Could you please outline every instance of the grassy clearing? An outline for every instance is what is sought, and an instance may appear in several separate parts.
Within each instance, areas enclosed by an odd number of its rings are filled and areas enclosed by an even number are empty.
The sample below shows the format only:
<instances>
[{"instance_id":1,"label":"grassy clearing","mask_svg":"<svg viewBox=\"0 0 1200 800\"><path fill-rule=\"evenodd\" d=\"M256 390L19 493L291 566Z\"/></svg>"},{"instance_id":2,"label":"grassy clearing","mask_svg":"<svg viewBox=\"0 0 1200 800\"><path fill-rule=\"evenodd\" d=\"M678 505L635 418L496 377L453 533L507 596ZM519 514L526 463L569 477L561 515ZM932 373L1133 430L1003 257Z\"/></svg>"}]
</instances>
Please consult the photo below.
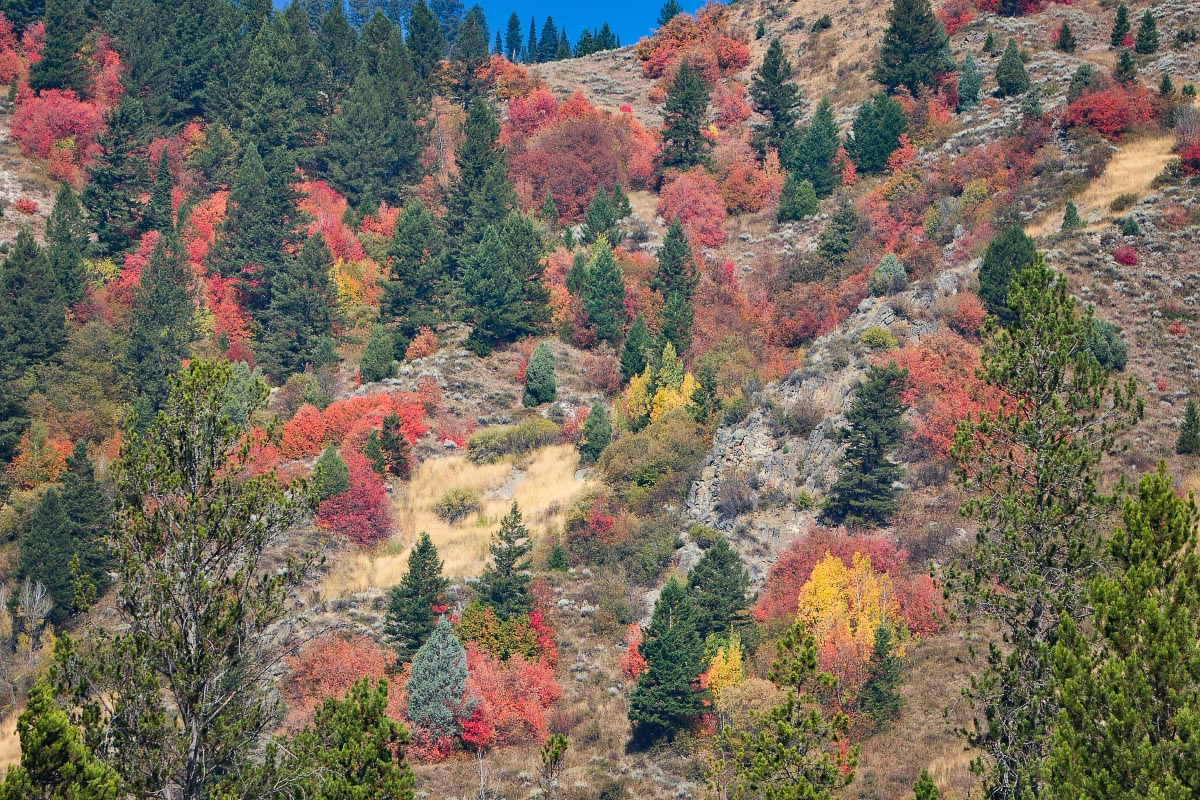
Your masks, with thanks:
<instances>
[{"instance_id":1,"label":"grassy clearing","mask_svg":"<svg viewBox=\"0 0 1200 800\"><path fill-rule=\"evenodd\" d=\"M18 708L11 711L9 715L0 722L0 774L4 770L20 761L21 750L19 738L16 729L18 719L24 708Z\"/></svg>"},{"instance_id":2,"label":"grassy clearing","mask_svg":"<svg viewBox=\"0 0 1200 800\"><path fill-rule=\"evenodd\" d=\"M584 485L574 476L578 468L578 453L572 445L556 445L540 449L518 464L508 461L491 464L475 464L460 455L428 460L420 464L408 486L398 487L393 509L397 532L389 543L374 554L353 553L333 566L322 592L327 599L376 588L387 588L398 582L406 569L409 550L421 531L429 533L445 563L445 574L453 579L478 575L483 569L491 536L514 500L519 504L526 523L536 535L560 530L568 502ZM449 489L459 487L474 489L481 497L481 511L456 525L445 522L433 512L434 503Z\"/></svg>"}]
</instances>

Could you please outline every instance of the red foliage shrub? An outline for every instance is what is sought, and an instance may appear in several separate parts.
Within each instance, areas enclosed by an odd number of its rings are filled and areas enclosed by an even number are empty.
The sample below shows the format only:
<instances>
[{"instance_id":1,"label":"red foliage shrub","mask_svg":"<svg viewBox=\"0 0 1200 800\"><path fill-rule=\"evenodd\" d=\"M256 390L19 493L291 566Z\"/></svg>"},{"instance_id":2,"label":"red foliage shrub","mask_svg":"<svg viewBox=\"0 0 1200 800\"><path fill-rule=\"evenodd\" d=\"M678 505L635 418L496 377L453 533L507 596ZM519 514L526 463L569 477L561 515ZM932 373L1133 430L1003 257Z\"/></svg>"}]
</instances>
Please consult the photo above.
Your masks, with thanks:
<instances>
[{"instance_id":1,"label":"red foliage shrub","mask_svg":"<svg viewBox=\"0 0 1200 800\"><path fill-rule=\"evenodd\" d=\"M1178 151L1184 172L1189 175L1200 175L1200 139L1186 143L1181 146Z\"/></svg>"},{"instance_id":2,"label":"red foliage shrub","mask_svg":"<svg viewBox=\"0 0 1200 800\"><path fill-rule=\"evenodd\" d=\"M635 623L628 625L625 636L626 650L621 662L621 670L628 680L635 681L641 673L647 669L646 661L640 652L640 647L643 637L643 633L641 627Z\"/></svg>"},{"instance_id":3,"label":"red foliage shrub","mask_svg":"<svg viewBox=\"0 0 1200 800\"><path fill-rule=\"evenodd\" d=\"M205 280L207 307L213 317L213 338L219 344L224 344L224 355L231 361L243 361L252 366L254 362L250 341L251 337L249 316L238 301L238 292L236 279L212 275Z\"/></svg>"},{"instance_id":4,"label":"red foliage shrub","mask_svg":"<svg viewBox=\"0 0 1200 800\"><path fill-rule=\"evenodd\" d=\"M334 257L349 261L363 260L365 256L362 246L353 230L343 222L348 205L347 200L323 181L306 181L297 185L302 195L298 203L299 209L311 217L308 228L309 235L320 232Z\"/></svg>"},{"instance_id":5,"label":"red foliage shrub","mask_svg":"<svg viewBox=\"0 0 1200 800\"><path fill-rule=\"evenodd\" d=\"M56 144L62 142L75 153L90 154L99 134L103 129L103 111L97 104L80 99L73 91L52 89L25 98L18 104L13 121L12 135L26 155L45 159Z\"/></svg>"},{"instance_id":6,"label":"red foliage shrub","mask_svg":"<svg viewBox=\"0 0 1200 800\"><path fill-rule=\"evenodd\" d=\"M411 444L428 431L424 399L414 393L377 392L372 394L356 396L333 402L322 413L311 406L302 406L293 418L283 425L280 442L280 450L287 459L316 455L327 441L359 448L371 430L380 428L384 418L393 413L399 417L401 430Z\"/></svg>"},{"instance_id":7,"label":"red foliage shrub","mask_svg":"<svg viewBox=\"0 0 1200 800\"><path fill-rule=\"evenodd\" d=\"M435 430L438 442L451 441L459 449L465 448L467 440L478 428L478 423L473 419L465 419L453 416L443 416L436 421Z\"/></svg>"},{"instance_id":8,"label":"red foliage shrub","mask_svg":"<svg viewBox=\"0 0 1200 800\"><path fill-rule=\"evenodd\" d=\"M690 171L678 174L668 180L663 186L657 207L657 213L667 220L678 219L688 233L693 246L718 247L725 243L725 205L715 180L701 167L695 167Z\"/></svg>"},{"instance_id":9,"label":"red foliage shrub","mask_svg":"<svg viewBox=\"0 0 1200 800\"><path fill-rule=\"evenodd\" d=\"M1174 320L1168 327L1168 332L1172 335L1179 338L1183 338L1187 336L1189 332L1188 326L1180 320Z\"/></svg>"},{"instance_id":10,"label":"red foliage shrub","mask_svg":"<svg viewBox=\"0 0 1200 800\"><path fill-rule=\"evenodd\" d=\"M503 663L470 643L467 645L468 693L478 704L471 727L464 725L464 741L470 734L474 746L490 745L494 746L509 745L544 739L548 733L546 712L561 695L561 688L555 679L552 666L540 661L528 661L520 656L513 656Z\"/></svg>"},{"instance_id":11,"label":"red foliage shrub","mask_svg":"<svg viewBox=\"0 0 1200 800\"><path fill-rule=\"evenodd\" d=\"M327 433L326 424L321 411L310 404L303 404L295 414L283 427L280 439L279 448L282 455L288 458L295 459L316 455L325 447Z\"/></svg>"},{"instance_id":12,"label":"red foliage shrub","mask_svg":"<svg viewBox=\"0 0 1200 800\"><path fill-rule=\"evenodd\" d=\"M697 11L695 16L680 14L658 29L653 36L641 40L635 47L634 54L642 63L644 77L669 79L674 76L679 64L685 59L700 72L707 86L712 87L722 76L731 77L749 65L750 53L748 45L731 24L727 8L721 4L709 3Z\"/></svg>"},{"instance_id":13,"label":"red foliage shrub","mask_svg":"<svg viewBox=\"0 0 1200 800\"><path fill-rule=\"evenodd\" d=\"M942 24L947 34L952 36L960 28L975 19L975 11L970 0L949 0L936 11L936 17Z\"/></svg>"},{"instance_id":14,"label":"red foliage shrub","mask_svg":"<svg viewBox=\"0 0 1200 800\"><path fill-rule=\"evenodd\" d=\"M36 201L28 198L20 198L13 203L14 209L19 213L28 216L38 213L38 205Z\"/></svg>"},{"instance_id":15,"label":"red foliage shrub","mask_svg":"<svg viewBox=\"0 0 1200 800\"><path fill-rule=\"evenodd\" d=\"M986 311L976 295L969 292L965 292L958 295L953 311L947 322L948 326L957 333L964 337L977 338L981 327L986 315Z\"/></svg>"},{"instance_id":16,"label":"red foliage shrub","mask_svg":"<svg viewBox=\"0 0 1200 800\"><path fill-rule=\"evenodd\" d=\"M339 533L358 546L364 548L371 548L387 540L390 534L391 527L385 487L381 479L364 456L356 452L342 454L349 472L350 486L346 491L322 501L318 508L316 522L322 528Z\"/></svg>"},{"instance_id":17,"label":"red foliage shrub","mask_svg":"<svg viewBox=\"0 0 1200 800\"><path fill-rule=\"evenodd\" d=\"M751 110L745 99L745 88L741 83L731 80L724 80L719 83L713 92L712 103L714 110L714 121L718 128L724 130L743 122L750 118Z\"/></svg>"},{"instance_id":18,"label":"red foliage shrub","mask_svg":"<svg viewBox=\"0 0 1200 800\"><path fill-rule=\"evenodd\" d=\"M1108 139L1118 141L1135 127L1150 123L1154 118L1153 96L1149 90L1139 85L1133 86L1114 84L1104 89L1084 95L1068 105L1063 122L1070 127L1082 125L1089 126Z\"/></svg>"},{"instance_id":19,"label":"red foliage shrub","mask_svg":"<svg viewBox=\"0 0 1200 800\"><path fill-rule=\"evenodd\" d=\"M286 659L288 673L281 689L288 706L288 713L282 727L285 732L293 733L308 725L326 698L342 698L356 681L365 677L375 681L388 675L394 663L394 655L384 649L373 639L360 635L345 636L334 633L316 638L303 647L297 655ZM403 718L404 701L401 680L389 683L387 714L398 721Z\"/></svg>"},{"instance_id":20,"label":"red foliage shrub","mask_svg":"<svg viewBox=\"0 0 1200 800\"><path fill-rule=\"evenodd\" d=\"M437 379L431 375L425 375L418 380L417 387L414 393L416 399L422 406L426 414L435 415L441 410L443 403L443 391Z\"/></svg>"},{"instance_id":21,"label":"red foliage shrub","mask_svg":"<svg viewBox=\"0 0 1200 800\"><path fill-rule=\"evenodd\" d=\"M564 420L560 434L560 441L564 443L578 444L582 433L582 428L591 409L587 406L579 406Z\"/></svg>"},{"instance_id":22,"label":"red foliage shrub","mask_svg":"<svg viewBox=\"0 0 1200 800\"><path fill-rule=\"evenodd\" d=\"M1136 251L1132 246L1126 245L1121 245L1114 249L1112 256L1117 263L1128 266L1132 266L1138 264L1138 256Z\"/></svg>"}]
</instances>

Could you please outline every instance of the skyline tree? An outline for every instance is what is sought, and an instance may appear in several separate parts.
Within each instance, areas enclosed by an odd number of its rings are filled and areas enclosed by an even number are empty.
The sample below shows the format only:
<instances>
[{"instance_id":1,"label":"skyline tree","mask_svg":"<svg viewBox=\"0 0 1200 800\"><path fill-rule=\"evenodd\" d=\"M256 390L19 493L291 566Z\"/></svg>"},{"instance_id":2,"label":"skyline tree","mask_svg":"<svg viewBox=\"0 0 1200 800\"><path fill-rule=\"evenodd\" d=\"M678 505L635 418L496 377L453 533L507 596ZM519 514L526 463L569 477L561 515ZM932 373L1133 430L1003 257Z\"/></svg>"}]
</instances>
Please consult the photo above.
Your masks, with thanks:
<instances>
[{"instance_id":1,"label":"skyline tree","mask_svg":"<svg viewBox=\"0 0 1200 800\"><path fill-rule=\"evenodd\" d=\"M671 170L685 171L694 166L707 163L711 147L701 130L709 103L709 94L703 83L700 73L685 59L680 64L673 79L668 88L663 110L662 146L659 156L659 174Z\"/></svg>"}]
</instances>

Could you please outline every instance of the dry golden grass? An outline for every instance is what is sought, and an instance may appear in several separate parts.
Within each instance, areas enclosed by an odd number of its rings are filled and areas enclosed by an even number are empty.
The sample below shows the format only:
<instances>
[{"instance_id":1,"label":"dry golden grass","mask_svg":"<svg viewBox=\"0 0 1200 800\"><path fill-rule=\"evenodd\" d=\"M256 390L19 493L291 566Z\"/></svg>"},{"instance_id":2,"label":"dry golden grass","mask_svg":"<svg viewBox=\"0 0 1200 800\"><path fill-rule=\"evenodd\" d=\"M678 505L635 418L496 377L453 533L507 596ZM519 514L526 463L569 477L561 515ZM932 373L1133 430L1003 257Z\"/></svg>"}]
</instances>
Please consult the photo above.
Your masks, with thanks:
<instances>
[{"instance_id":1,"label":"dry golden grass","mask_svg":"<svg viewBox=\"0 0 1200 800\"><path fill-rule=\"evenodd\" d=\"M399 488L393 511L397 531L392 540L375 554L352 553L333 566L322 593L328 599L376 588L387 588L397 583L406 571L409 550L421 532L428 532L444 562L444 574L455 579L478 575L483 569L491 536L514 500L519 504L526 524L537 535L560 529L568 503L584 484L574 476L578 468L578 453L572 445L558 445L540 449L518 464L508 461L491 464L475 464L460 455L428 460L420 464L408 485ZM455 525L442 521L433 511L434 504L447 490L458 487L474 489L481 497L480 513Z\"/></svg>"},{"instance_id":2,"label":"dry golden grass","mask_svg":"<svg viewBox=\"0 0 1200 800\"><path fill-rule=\"evenodd\" d=\"M18 707L0 722L0 774L10 766L19 762L21 753L20 742L16 731L17 721L23 709Z\"/></svg>"}]
</instances>

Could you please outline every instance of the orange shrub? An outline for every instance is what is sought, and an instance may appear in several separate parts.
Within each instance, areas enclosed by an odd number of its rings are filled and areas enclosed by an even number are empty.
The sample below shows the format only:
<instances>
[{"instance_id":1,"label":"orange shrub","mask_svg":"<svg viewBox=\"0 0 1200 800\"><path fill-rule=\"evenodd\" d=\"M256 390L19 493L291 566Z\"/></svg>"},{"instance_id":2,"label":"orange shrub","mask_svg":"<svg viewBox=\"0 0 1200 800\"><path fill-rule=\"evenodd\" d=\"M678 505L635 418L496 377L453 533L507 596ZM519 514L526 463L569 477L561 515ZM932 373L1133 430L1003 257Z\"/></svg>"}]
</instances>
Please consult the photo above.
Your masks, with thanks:
<instances>
[{"instance_id":1,"label":"orange shrub","mask_svg":"<svg viewBox=\"0 0 1200 800\"><path fill-rule=\"evenodd\" d=\"M387 713L394 720L402 720L405 700L401 688L405 681L390 676L395 660L394 655L366 636L331 633L314 639L303 647L298 654L286 659L287 674L282 686L282 693L289 709L282 727L285 732L294 733L309 724L325 699L343 697L356 681L365 677L375 681L383 677L390 677Z\"/></svg>"},{"instance_id":2,"label":"orange shrub","mask_svg":"<svg viewBox=\"0 0 1200 800\"><path fill-rule=\"evenodd\" d=\"M716 181L701 167L695 167L690 171L677 174L667 180L662 189L657 207L657 213L667 220L678 219L688 233L693 246L718 247L725 243L725 226L726 218L725 205Z\"/></svg>"}]
</instances>

